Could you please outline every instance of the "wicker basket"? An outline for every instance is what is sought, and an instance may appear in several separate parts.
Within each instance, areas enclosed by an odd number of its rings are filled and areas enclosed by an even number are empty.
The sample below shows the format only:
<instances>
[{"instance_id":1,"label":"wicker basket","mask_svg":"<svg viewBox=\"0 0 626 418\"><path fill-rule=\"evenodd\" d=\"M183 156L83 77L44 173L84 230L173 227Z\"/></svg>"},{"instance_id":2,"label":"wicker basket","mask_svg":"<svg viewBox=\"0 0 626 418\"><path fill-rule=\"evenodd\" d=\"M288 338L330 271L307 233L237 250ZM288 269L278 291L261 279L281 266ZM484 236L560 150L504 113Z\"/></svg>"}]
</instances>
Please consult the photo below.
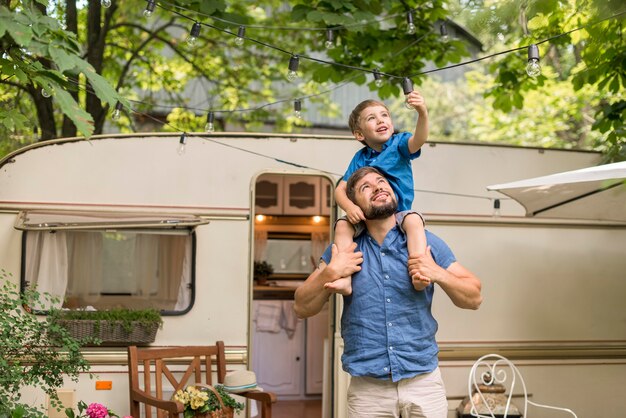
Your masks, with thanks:
<instances>
[{"instance_id":1,"label":"wicker basket","mask_svg":"<svg viewBox=\"0 0 626 418\"><path fill-rule=\"evenodd\" d=\"M126 331L123 326L121 321L87 320L58 320L57 323L67 329L71 336L77 339L83 339L87 337L93 337L101 340L100 346L114 346L145 345L154 342L159 325L158 323L154 323L146 324L138 322L132 326L131 331Z\"/></svg>"},{"instance_id":2,"label":"wicker basket","mask_svg":"<svg viewBox=\"0 0 626 418\"><path fill-rule=\"evenodd\" d=\"M195 414L195 418L234 418L234 410L230 407L225 406L223 402L222 398L217 390L213 386L204 384L195 384L194 386L202 390L210 391L214 393L221 407L221 409L205 413Z\"/></svg>"}]
</instances>

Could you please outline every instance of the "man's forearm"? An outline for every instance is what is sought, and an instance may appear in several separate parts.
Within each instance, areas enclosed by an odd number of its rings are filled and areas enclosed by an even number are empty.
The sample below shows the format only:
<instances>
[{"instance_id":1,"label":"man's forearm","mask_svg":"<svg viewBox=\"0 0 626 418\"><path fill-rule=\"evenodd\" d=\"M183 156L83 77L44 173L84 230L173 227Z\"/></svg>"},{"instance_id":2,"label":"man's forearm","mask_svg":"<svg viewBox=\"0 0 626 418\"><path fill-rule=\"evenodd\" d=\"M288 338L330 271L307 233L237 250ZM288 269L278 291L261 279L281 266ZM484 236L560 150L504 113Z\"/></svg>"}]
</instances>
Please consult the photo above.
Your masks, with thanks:
<instances>
[{"instance_id":1,"label":"man's forearm","mask_svg":"<svg viewBox=\"0 0 626 418\"><path fill-rule=\"evenodd\" d=\"M294 299L295 299L294 310L297 316L301 318L306 318L315 315L321 311L331 292L324 288L324 284L332 279L329 276L330 272L324 265L314 271L305 282L296 289Z\"/></svg>"}]
</instances>

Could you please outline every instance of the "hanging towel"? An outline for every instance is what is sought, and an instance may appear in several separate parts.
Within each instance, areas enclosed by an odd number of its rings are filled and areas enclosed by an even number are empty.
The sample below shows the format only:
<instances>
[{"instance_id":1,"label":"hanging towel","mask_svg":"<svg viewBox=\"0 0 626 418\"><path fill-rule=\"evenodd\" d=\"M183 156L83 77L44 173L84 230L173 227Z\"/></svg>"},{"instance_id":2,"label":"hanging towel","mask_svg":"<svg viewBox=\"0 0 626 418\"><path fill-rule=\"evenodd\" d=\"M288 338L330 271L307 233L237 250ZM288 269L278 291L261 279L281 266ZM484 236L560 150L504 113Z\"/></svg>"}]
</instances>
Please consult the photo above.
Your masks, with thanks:
<instances>
[{"instance_id":1,"label":"hanging towel","mask_svg":"<svg viewBox=\"0 0 626 418\"><path fill-rule=\"evenodd\" d=\"M264 332L277 333L281 331L281 306L275 303L269 302L259 302L255 316L256 326L256 330L260 332Z\"/></svg>"},{"instance_id":2,"label":"hanging towel","mask_svg":"<svg viewBox=\"0 0 626 418\"><path fill-rule=\"evenodd\" d=\"M298 322L298 318L295 313L294 308L293 310L294 301L283 301L281 304L282 309L280 325L285 331L289 339L293 338L296 328Z\"/></svg>"}]
</instances>

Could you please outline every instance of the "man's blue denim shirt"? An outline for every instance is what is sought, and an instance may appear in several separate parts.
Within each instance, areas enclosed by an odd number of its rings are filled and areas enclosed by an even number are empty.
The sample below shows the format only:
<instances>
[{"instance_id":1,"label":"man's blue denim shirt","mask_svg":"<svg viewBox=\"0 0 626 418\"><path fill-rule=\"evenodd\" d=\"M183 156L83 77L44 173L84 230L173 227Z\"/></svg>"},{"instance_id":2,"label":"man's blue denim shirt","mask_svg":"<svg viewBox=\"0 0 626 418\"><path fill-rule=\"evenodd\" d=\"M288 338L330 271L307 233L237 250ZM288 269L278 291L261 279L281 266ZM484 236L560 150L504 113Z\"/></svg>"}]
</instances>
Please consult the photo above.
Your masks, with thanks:
<instances>
[{"instance_id":1,"label":"man's blue denim shirt","mask_svg":"<svg viewBox=\"0 0 626 418\"><path fill-rule=\"evenodd\" d=\"M361 271L352 276L352 295L345 296L341 323L344 342L344 352L342 356L343 369L353 376L365 376L396 381L436 370L438 349L435 337L438 325L430 310L435 289L432 284L422 291L415 291L408 273L408 254L405 236L397 225L387 235L380 246L366 231L354 239L364 258ZM427 242L436 263L444 269L457 260L445 242L435 235L426 230ZM322 256L323 262L330 263L331 253L330 246Z\"/></svg>"}]
</instances>

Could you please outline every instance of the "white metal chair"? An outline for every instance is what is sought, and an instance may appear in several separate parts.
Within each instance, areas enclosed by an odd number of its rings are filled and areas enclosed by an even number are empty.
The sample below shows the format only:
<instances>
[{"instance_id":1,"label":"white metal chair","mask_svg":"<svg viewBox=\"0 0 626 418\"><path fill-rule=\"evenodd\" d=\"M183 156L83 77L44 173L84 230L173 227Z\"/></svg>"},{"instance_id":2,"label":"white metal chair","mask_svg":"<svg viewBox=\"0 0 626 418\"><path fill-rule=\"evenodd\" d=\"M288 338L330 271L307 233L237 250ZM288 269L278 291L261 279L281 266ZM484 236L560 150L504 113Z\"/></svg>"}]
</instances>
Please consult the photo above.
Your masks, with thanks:
<instances>
[{"instance_id":1,"label":"white metal chair","mask_svg":"<svg viewBox=\"0 0 626 418\"><path fill-rule=\"evenodd\" d=\"M528 399L526 386L523 378L519 370L511 361L504 357L497 354L488 354L479 358L472 367L469 377L468 383L469 401L471 404L470 415L475 417L486 418L507 417L511 412L512 407L516 409L511 403L511 399L517 383L517 378L521 384L521 388L523 392L523 405L521 413L524 418L528 417L527 412L527 407L529 404L537 407L563 411L568 413L577 418L577 415L570 409L546 405L533 402ZM508 388L508 395L505 396L506 400L504 408L497 408L492 398L481 390L495 385L502 385Z\"/></svg>"}]
</instances>

